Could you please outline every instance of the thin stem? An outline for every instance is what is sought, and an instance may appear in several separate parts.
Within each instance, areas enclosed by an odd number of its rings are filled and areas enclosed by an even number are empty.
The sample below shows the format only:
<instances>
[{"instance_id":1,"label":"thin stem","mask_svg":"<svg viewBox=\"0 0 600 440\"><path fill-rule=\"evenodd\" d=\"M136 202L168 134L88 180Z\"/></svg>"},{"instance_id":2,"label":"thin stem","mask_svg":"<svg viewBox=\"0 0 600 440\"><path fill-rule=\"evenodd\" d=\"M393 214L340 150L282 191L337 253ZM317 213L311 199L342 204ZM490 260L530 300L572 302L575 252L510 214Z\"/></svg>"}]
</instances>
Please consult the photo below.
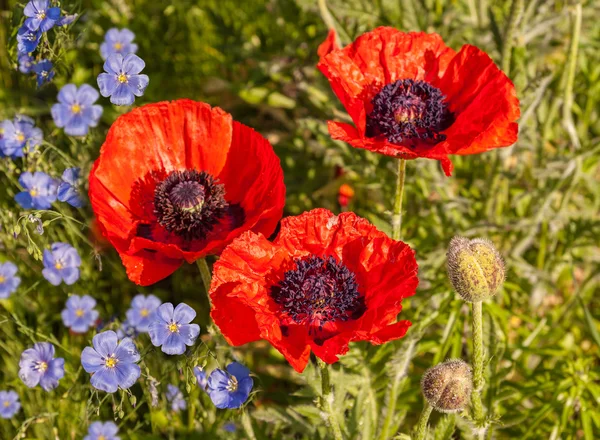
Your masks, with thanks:
<instances>
[{"instance_id":1,"label":"thin stem","mask_svg":"<svg viewBox=\"0 0 600 440\"><path fill-rule=\"evenodd\" d=\"M406 163L406 159L399 159L397 165L397 172L396 189L392 217L392 237L395 241L401 239L402 213L402 204L404 189L405 177Z\"/></svg>"},{"instance_id":2,"label":"thin stem","mask_svg":"<svg viewBox=\"0 0 600 440\"><path fill-rule=\"evenodd\" d=\"M210 306L212 306L210 299L209 292L212 278L211 273L205 258L197 259L196 263L199 269L203 284L206 290L207 298Z\"/></svg>"},{"instance_id":3,"label":"thin stem","mask_svg":"<svg viewBox=\"0 0 600 440\"><path fill-rule=\"evenodd\" d=\"M504 34L502 52L502 69L507 76L509 76L513 44L514 42L516 28L524 9L524 0L513 0L510 12Z\"/></svg>"},{"instance_id":4,"label":"thin stem","mask_svg":"<svg viewBox=\"0 0 600 440\"><path fill-rule=\"evenodd\" d=\"M433 407L427 402L426 402L419 419L415 436L415 440L424 440L426 436L428 428L428 423Z\"/></svg>"},{"instance_id":5,"label":"thin stem","mask_svg":"<svg viewBox=\"0 0 600 440\"><path fill-rule=\"evenodd\" d=\"M473 416L479 428L483 428L481 432L485 433L485 420L484 410L481 397L481 392L485 384L483 372L483 330L482 307L482 302L474 302L472 305L472 323L473 345L473 365L474 373L473 377L474 387L471 398L473 409Z\"/></svg>"},{"instance_id":6,"label":"thin stem","mask_svg":"<svg viewBox=\"0 0 600 440\"><path fill-rule=\"evenodd\" d=\"M580 148L580 142L573 120L572 110L574 99L573 94L574 82L577 64L578 50L582 21L582 6L579 2L575 7L574 14L573 32L572 35L566 74L566 81L564 99L562 110L563 118L563 123L575 148Z\"/></svg>"},{"instance_id":7,"label":"thin stem","mask_svg":"<svg viewBox=\"0 0 600 440\"><path fill-rule=\"evenodd\" d=\"M321 402L322 408L328 415L328 418L335 440L343 440L342 433L337 419L333 410L333 404L334 398L331 387L328 365L320 359L316 359L320 370L322 390Z\"/></svg>"},{"instance_id":8,"label":"thin stem","mask_svg":"<svg viewBox=\"0 0 600 440\"><path fill-rule=\"evenodd\" d=\"M248 439L251 440L256 440L256 437L252 426L252 422L246 410L243 410L242 413L242 419L241 419L244 430Z\"/></svg>"},{"instance_id":9,"label":"thin stem","mask_svg":"<svg viewBox=\"0 0 600 440\"><path fill-rule=\"evenodd\" d=\"M339 33L336 26L335 21L328 8L325 0L318 0L318 5L321 16L324 22L329 29L333 29L335 32L335 42L338 47L341 47L341 43L340 40Z\"/></svg>"}]
</instances>

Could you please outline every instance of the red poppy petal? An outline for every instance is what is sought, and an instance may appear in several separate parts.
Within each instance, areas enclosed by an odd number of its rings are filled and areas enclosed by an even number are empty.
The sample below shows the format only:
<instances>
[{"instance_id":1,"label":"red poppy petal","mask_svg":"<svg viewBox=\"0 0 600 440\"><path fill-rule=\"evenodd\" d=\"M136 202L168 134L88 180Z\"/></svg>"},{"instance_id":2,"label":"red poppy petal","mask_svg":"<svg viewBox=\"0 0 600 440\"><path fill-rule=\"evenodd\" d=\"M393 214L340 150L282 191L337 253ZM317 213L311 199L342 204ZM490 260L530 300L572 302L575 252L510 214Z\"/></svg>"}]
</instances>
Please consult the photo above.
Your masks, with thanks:
<instances>
[{"instance_id":1,"label":"red poppy petal","mask_svg":"<svg viewBox=\"0 0 600 440\"><path fill-rule=\"evenodd\" d=\"M216 325L217 324L228 343L232 345L237 346L252 342L260 339L260 331L255 316L255 311L237 298L229 295L233 289L234 285L230 283L221 285L213 291L211 290L212 307L211 316Z\"/></svg>"},{"instance_id":2,"label":"red poppy petal","mask_svg":"<svg viewBox=\"0 0 600 440\"><path fill-rule=\"evenodd\" d=\"M319 57L323 57L328 54L334 50L338 50L339 48L336 41L336 32L334 29L330 29L326 38L318 47L317 53Z\"/></svg>"},{"instance_id":3,"label":"red poppy petal","mask_svg":"<svg viewBox=\"0 0 600 440\"><path fill-rule=\"evenodd\" d=\"M183 260L178 260L161 257L149 252L143 252L138 255L129 255L120 252L119 254L126 269L129 279L137 284L144 286L150 285L165 278L173 273L181 266Z\"/></svg>"},{"instance_id":4,"label":"red poppy petal","mask_svg":"<svg viewBox=\"0 0 600 440\"><path fill-rule=\"evenodd\" d=\"M412 325L410 321L403 320L396 323L389 325L385 327L381 330L371 335L369 340L372 344L379 345L387 342L393 340L398 339L404 337L410 326Z\"/></svg>"},{"instance_id":5,"label":"red poppy petal","mask_svg":"<svg viewBox=\"0 0 600 440\"><path fill-rule=\"evenodd\" d=\"M453 124L445 131L447 151L452 154L473 154L504 146L512 145L517 140L517 126L515 122L520 115L519 103L513 83L494 63L486 53L473 46L465 45L451 62L443 77L436 86L446 94L450 110L454 113L456 118Z\"/></svg>"}]
</instances>

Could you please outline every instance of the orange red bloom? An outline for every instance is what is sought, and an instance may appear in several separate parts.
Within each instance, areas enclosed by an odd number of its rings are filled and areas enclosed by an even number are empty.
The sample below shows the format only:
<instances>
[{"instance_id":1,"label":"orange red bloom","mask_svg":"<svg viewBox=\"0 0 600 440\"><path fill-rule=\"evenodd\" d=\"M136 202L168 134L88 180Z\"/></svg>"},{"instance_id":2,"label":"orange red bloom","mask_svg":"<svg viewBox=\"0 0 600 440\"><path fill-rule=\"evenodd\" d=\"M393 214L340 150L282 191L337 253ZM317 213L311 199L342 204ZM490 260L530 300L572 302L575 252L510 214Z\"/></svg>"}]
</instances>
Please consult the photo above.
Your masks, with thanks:
<instances>
[{"instance_id":1,"label":"orange red bloom","mask_svg":"<svg viewBox=\"0 0 600 440\"><path fill-rule=\"evenodd\" d=\"M354 124L328 121L329 134L335 139L345 141L353 146L395 157L410 159L421 157L439 160L446 174L450 175L453 167L448 155L461 155L474 154L513 144L517 140L518 128L516 121L520 114L519 105L514 86L508 77L497 67L486 53L471 45L464 45L458 53L446 46L439 35L413 32L405 33L389 27L380 27L357 38L353 43L341 49L336 46L333 30L319 49L320 60L317 66L327 78L333 90L346 109Z\"/></svg>"},{"instance_id":2,"label":"orange red bloom","mask_svg":"<svg viewBox=\"0 0 600 440\"><path fill-rule=\"evenodd\" d=\"M325 362L333 363L346 352L351 341L369 341L376 345L404 336L411 322L405 320L397 321L404 298L414 295L418 283L416 262L413 251L403 242L393 240L365 220L350 212L336 215L325 209L316 209L298 216L285 218L281 223L281 229L274 242L270 242L261 234L246 232L232 242L223 252L214 266L210 295L213 305L211 316L229 343L235 346L262 339L267 340L282 353L296 371L302 372L308 362L311 351Z\"/></svg>"},{"instance_id":3,"label":"orange red bloom","mask_svg":"<svg viewBox=\"0 0 600 440\"><path fill-rule=\"evenodd\" d=\"M142 285L149 285L171 274L185 261L190 263L209 254L217 254L236 237L246 230L267 235L272 233L281 217L285 200L285 188L280 163L268 141L252 129L232 120L231 116L219 108L187 99L142 106L118 118L110 129L90 175L89 197L101 232L119 253L131 280Z\"/></svg>"}]
</instances>

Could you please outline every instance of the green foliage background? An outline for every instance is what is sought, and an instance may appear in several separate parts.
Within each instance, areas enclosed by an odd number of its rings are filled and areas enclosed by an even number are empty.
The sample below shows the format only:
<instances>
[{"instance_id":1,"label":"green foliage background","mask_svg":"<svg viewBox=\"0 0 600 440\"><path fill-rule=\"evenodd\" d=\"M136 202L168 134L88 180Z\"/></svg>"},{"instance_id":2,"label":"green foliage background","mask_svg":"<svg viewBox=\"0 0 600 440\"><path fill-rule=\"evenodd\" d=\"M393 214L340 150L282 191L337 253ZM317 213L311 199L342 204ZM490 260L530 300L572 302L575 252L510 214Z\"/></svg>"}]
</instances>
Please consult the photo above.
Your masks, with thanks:
<instances>
[{"instance_id":1,"label":"green foliage background","mask_svg":"<svg viewBox=\"0 0 600 440\"><path fill-rule=\"evenodd\" d=\"M447 358L471 358L469 309L452 291L445 272L445 251L453 235L490 238L506 258L508 270L504 290L484 306L484 334L488 350L484 403L496 421L488 439L600 439L599 329L600 309L600 3L535 0L514 3L509 0L328 0L247 0L88 0L60 2L63 9L82 14L76 25L52 32L46 50L57 66L55 82L37 91L33 79L16 71L15 35L25 2L9 0L0 16L0 120L21 113L33 116L44 131L46 143L25 161L0 160L0 261L17 261L23 282L11 299L0 301L0 389L16 389L24 408L13 420L0 420L0 438L82 438L91 420L117 418L122 438L246 438L237 411L217 411L193 383L192 365L237 359L247 364L255 374L256 393L248 407L257 438L324 439L331 435L313 401L320 392L314 367L299 375L267 344L257 343L231 351L222 340L212 341L206 332L209 309L196 266L188 266L156 285L142 289L128 281L116 252L99 246L90 230L93 215L88 207L78 212L61 203L55 211L36 212L46 227L42 236L14 202L22 170L43 170L58 177L66 166L77 164L87 174L111 123L123 111L102 100L105 109L100 126L83 140L69 138L53 125L49 110L60 87L69 82L95 84L102 67L98 46L109 27L129 27L134 33L151 82L145 94L135 105L184 97L216 104L268 137L282 161L288 193L286 216L321 206L338 212L337 189L347 182L357 191L349 207L388 233L395 178L395 161L329 139L326 119L348 119L316 66L318 44L326 37L327 23L335 25L344 44L379 25L438 33L455 49L469 42L486 51L514 80L522 106L519 141L512 147L476 156L456 157L454 176L445 178L437 162L422 160L408 162L402 236L417 252L421 281L417 295L406 302L402 315L415 323L405 339L379 347L356 343L334 370L335 404L347 438L369 440L411 432L423 404L418 382L425 369ZM93 335L69 335L59 317L68 293L89 294L97 299L102 318L122 317L136 292L153 293L165 301L185 301L197 309L205 343L218 348L208 354L202 345L189 358L173 360L151 350L147 358L148 373L162 384L178 383L189 400L189 410L175 416L162 398L158 407L150 407L149 376L132 388L137 405L132 405L130 396L94 394L79 363L79 353ZM67 363L67 374L53 393L26 389L17 376L20 351L43 339L54 343ZM74 286L51 287L41 276L40 250L59 240L76 245L83 260L82 277ZM435 439L472 438L470 424L461 417L433 415ZM225 420L237 421L238 430L232 435L221 428ZM582 17L579 40L572 44L579 9ZM397 397L390 402L390 389L395 386ZM388 418L389 436L381 430Z\"/></svg>"}]
</instances>

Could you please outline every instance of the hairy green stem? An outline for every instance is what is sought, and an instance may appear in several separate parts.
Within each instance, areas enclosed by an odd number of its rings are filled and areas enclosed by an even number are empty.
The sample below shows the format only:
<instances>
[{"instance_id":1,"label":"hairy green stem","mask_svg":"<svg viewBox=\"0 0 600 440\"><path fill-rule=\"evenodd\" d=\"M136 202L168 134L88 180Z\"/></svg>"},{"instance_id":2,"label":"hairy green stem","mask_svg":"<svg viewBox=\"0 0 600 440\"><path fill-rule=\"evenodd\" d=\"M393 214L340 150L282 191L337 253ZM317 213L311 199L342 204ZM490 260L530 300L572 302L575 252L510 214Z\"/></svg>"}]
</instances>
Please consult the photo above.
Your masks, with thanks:
<instances>
[{"instance_id":1,"label":"hairy green stem","mask_svg":"<svg viewBox=\"0 0 600 440\"><path fill-rule=\"evenodd\" d=\"M210 298L209 293L212 277L211 272L209 268L205 258L201 258L196 261L196 263L199 269L203 284L206 290L207 298L210 306L212 306Z\"/></svg>"},{"instance_id":2,"label":"hairy green stem","mask_svg":"<svg viewBox=\"0 0 600 440\"><path fill-rule=\"evenodd\" d=\"M343 440L342 433L337 419L334 412L333 407L334 396L331 387L328 365L320 359L316 359L320 370L322 392L321 401L322 409L327 413L330 426L332 430L335 440Z\"/></svg>"},{"instance_id":3,"label":"hairy green stem","mask_svg":"<svg viewBox=\"0 0 600 440\"><path fill-rule=\"evenodd\" d=\"M482 306L482 301L472 303L472 323L473 345L473 379L474 387L471 398L474 419L478 428L482 428L479 433L480 439L485 433L485 416L481 396L481 392L485 384L483 370L483 329Z\"/></svg>"},{"instance_id":4,"label":"hairy green stem","mask_svg":"<svg viewBox=\"0 0 600 440\"><path fill-rule=\"evenodd\" d=\"M426 402L419 419L415 436L415 440L424 440L426 436L428 428L428 423L433 407L427 402Z\"/></svg>"},{"instance_id":5,"label":"hairy green stem","mask_svg":"<svg viewBox=\"0 0 600 440\"><path fill-rule=\"evenodd\" d=\"M252 440L256 440L256 437L253 429L252 422L249 416L247 411L244 409L242 412L242 417L241 419L243 427L247 437L247 439Z\"/></svg>"},{"instance_id":6,"label":"hairy green stem","mask_svg":"<svg viewBox=\"0 0 600 440\"><path fill-rule=\"evenodd\" d=\"M325 0L318 0L318 5L321 16L324 22L329 29L333 29L335 32L335 42L338 47L341 47L340 37L336 27L335 21L328 8Z\"/></svg>"},{"instance_id":7,"label":"hairy green stem","mask_svg":"<svg viewBox=\"0 0 600 440\"><path fill-rule=\"evenodd\" d=\"M392 217L392 237L395 241L401 239L402 213L402 204L404 189L405 177L406 163L406 159L399 159L397 165L397 172L396 189Z\"/></svg>"},{"instance_id":8,"label":"hairy green stem","mask_svg":"<svg viewBox=\"0 0 600 440\"><path fill-rule=\"evenodd\" d=\"M502 69L507 76L509 76L513 44L514 42L516 28L524 9L524 0L513 0L511 7L510 14L507 21L503 38L502 57Z\"/></svg>"}]
</instances>

